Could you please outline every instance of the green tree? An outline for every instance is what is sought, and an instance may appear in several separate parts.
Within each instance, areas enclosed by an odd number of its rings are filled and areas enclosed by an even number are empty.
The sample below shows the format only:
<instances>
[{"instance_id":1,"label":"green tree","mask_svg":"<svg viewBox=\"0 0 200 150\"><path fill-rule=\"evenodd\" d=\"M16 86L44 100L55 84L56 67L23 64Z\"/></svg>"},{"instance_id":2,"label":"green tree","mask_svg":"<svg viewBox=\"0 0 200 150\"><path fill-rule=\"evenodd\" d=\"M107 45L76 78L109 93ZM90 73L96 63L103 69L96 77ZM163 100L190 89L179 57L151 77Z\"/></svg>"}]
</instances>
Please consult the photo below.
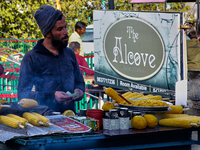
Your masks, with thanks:
<instances>
[{"instance_id":1,"label":"green tree","mask_svg":"<svg viewBox=\"0 0 200 150\"><path fill-rule=\"evenodd\" d=\"M46 4L50 5L56 8L56 0L4 0L0 0L0 36L8 38L8 37L23 38L42 38L43 36L34 18L34 13L38 10L41 5ZM61 8L64 15L68 24L68 31L70 36L73 31L76 21L82 21L89 25L93 23L93 10L101 10L101 4L102 0L60 0ZM135 11L165 11L163 2L158 4L154 3L138 4L134 4L132 9L132 5L129 0L115 0L115 10L126 10L130 11L133 9ZM183 3L171 3L171 7L166 11L187 11L191 8ZM108 0L104 0L106 3L107 10L108 8Z\"/></svg>"}]
</instances>

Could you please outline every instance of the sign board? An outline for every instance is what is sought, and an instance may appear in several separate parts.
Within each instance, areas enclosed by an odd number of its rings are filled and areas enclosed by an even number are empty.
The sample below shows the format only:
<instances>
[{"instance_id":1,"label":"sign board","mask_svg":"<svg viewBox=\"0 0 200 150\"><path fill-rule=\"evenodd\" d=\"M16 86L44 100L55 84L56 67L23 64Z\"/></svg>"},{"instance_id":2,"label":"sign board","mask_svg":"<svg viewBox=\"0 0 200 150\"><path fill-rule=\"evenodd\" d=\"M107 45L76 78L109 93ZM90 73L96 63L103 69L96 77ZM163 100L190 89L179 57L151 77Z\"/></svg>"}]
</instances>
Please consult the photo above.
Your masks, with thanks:
<instances>
[{"instance_id":1,"label":"sign board","mask_svg":"<svg viewBox=\"0 0 200 150\"><path fill-rule=\"evenodd\" d=\"M182 60L181 43L182 31L180 31L181 17L181 13L167 12L141 12L98 10L94 10L94 51L95 79L96 83L100 85L122 89L137 90L156 92L165 92L169 90L175 91L175 83L181 79L183 65L181 64Z\"/></svg>"}]
</instances>

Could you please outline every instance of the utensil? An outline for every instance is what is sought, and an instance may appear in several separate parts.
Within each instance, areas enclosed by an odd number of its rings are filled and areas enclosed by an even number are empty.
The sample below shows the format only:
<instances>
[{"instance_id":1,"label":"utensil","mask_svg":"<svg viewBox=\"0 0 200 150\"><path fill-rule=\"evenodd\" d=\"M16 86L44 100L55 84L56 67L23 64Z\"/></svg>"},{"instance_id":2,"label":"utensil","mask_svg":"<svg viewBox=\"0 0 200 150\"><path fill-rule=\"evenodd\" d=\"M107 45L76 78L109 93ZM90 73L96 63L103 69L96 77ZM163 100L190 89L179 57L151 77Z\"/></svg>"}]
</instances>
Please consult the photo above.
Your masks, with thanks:
<instances>
[{"instance_id":1,"label":"utensil","mask_svg":"<svg viewBox=\"0 0 200 150\"><path fill-rule=\"evenodd\" d=\"M119 93L117 94L122 98L129 104L132 104L130 102Z\"/></svg>"}]
</instances>

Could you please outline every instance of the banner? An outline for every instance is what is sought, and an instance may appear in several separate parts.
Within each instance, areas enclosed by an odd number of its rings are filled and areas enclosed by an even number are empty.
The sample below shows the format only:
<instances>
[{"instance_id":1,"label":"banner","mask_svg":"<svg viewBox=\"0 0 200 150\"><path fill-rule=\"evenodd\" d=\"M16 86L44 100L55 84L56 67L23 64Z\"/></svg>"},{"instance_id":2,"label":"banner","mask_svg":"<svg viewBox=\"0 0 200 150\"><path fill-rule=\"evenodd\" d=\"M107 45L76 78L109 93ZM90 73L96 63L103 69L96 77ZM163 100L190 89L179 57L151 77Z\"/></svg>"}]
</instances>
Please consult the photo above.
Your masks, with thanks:
<instances>
[{"instance_id":1,"label":"banner","mask_svg":"<svg viewBox=\"0 0 200 150\"><path fill-rule=\"evenodd\" d=\"M169 90L175 91L175 83L181 79L182 66L182 59L181 57L182 53L181 49L182 47L181 43L182 31L180 31L181 13L167 12L140 12L118 11L112 11L94 10L94 50L95 80L97 84L121 89L138 90L156 92L166 92Z\"/></svg>"}]
</instances>

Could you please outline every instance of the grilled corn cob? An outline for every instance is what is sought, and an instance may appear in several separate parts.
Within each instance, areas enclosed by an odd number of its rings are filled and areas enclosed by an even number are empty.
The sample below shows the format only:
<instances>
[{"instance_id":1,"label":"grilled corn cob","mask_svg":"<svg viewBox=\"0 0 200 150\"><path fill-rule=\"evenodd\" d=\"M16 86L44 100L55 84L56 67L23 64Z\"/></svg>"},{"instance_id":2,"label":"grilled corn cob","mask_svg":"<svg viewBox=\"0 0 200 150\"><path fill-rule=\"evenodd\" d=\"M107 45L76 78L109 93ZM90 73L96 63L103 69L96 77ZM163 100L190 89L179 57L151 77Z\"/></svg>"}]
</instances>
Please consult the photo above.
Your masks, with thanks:
<instances>
[{"instance_id":1,"label":"grilled corn cob","mask_svg":"<svg viewBox=\"0 0 200 150\"><path fill-rule=\"evenodd\" d=\"M133 92L135 93L131 93L130 95L125 96L126 99L130 99L129 98L140 94L136 92Z\"/></svg>"},{"instance_id":2,"label":"grilled corn cob","mask_svg":"<svg viewBox=\"0 0 200 150\"><path fill-rule=\"evenodd\" d=\"M24 98L25 99L21 99L20 102L17 103L24 108L34 107L38 106L38 102L32 99L28 99Z\"/></svg>"},{"instance_id":3,"label":"grilled corn cob","mask_svg":"<svg viewBox=\"0 0 200 150\"><path fill-rule=\"evenodd\" d=\"M158 95L151 97L151 99L158 100L162 100L162 96Z\"/></svg>"},{"instance_id":4,"label":"grilled corn cob","mask_svg":"<svg viewBox=\"0 0 200 150\"><path fill-rule=\"evenodd\" d=\"M44 124L44 126L48 126L51 125L50 120L47 118L37 113L33 112L32 113L32 114L40 118Z\"/></svg>"},{"instance_id":5,"label":"grilled corn cob","mask_svg":"<svg viewBox=\"0 0 200 150\"><path fill-rule=\"evenodd\" d=\"M141 99L139 98L145 96L143 94L139 94L128 98L128 100L133 99Z\"/></svg>"},{"instance_id":6,"label":"grilled corn cob","mask_svg":"<svg viewBox=\"0 0 200 150\"><path fill-rule=\"evenodd\" d=\"M1 115L0 118L0 123L2 123L3 124L11 127L21 129L19 128L24 128L24 127L21 123L21 122L13 118L6 116Z\"/></svg>"},{"instance_id":7,"label":"grilled corn cob","mask_svg":"<svg viewBox=\"0 0 200 150\"><path fill-rule=\"evenodd\" d=\"M121 95L124 97L125 97L129 95L133 93L129 91L130 92L127 92Z\"/></svg>"},{"instance_id":8,"label":"grilled corn cob","mask_svg":"<svg viewBox=\"0 0 200 150\"><path fill-rule=\"evenodd\" d=\"M166 114L166 118L178 118L188 116L187 114Z\"/></svg>"},{"instance_id":9,"label":"grilled corn cob","mask_svg":"<svg viewBox=\"0 0 200 150\"><path fill-rule=\"evenodd\" d=\"M7 114L7 116L15 119L20 121L23 126L26 127L29 125L29 126L34 127L32 125L28 123L28 120L22 117L12 114Z\"/></svg>"},{"instance_id":10,"label":"grilled corn cob","mask_svg":"<svg viewBox=\"0 0 200 150\"><path fill-rule=\"evenodd\" d=\"M183 107L180 105L173 105L169 107L173 110L167 112L167 114L182 114L183 112Z\"/></svg>"},{"instance_id":11,"label":"grilled corn cob","mask_svg":"<svg viewBox=\"0 0 200 150\"><path fill-rule=\"evenodd\" d=\"M146 120L147 122L147 127L152 128L156 127L158 123L158 119L153 115L149 114L147 114L143 116Z\"/></svg>"},{"instance_id":12,"label":"grilled corn cob","mask_svg":"<svg viewBox=\"0 0 200 150\"><path fill-rule=\"evenodd\" d=\"M27 119L29 123L30 123L36 126L39 126L44 124L40 118L36 116L31 113L26 112L24 113L23 114L23 118Z\"/></svg>"},{"instance_id":13,"label":"grilled corn cob","mask_svg":"<svg viewBox=\"0 0 200 150\"><path fill-rule=\"evenodd\" d=\"M117 103L123 102L124 100L124 99L120 97L116 91L110 87L106 89L105 92L108 96L115 100L116 100Z\"/></svg>"},{"instance_id":14,"label":"grilled corn cob","mask_svg":"<svg viewBox=\"0 0 200 150\"><path fill-rule=\"evenodd\" d=\"M109 111L109 110L114 108L114 107L113 103L109 102L107 102L103 104L102 109L105 111Z\"/></svg>"},{"instance_id":15,"label":"grilled corn cob","mask_svg":"<svg viewBox=\"0 0 200 150\"><path fill-rule=\"evenodd\" d=\"M166 118L168 119L163 119L159 120L159 125L173 127L174 127L189 128L197 126L197 123L192 123L192 121L188 119L180 118Z\"/></svg>"}]
</instances>

